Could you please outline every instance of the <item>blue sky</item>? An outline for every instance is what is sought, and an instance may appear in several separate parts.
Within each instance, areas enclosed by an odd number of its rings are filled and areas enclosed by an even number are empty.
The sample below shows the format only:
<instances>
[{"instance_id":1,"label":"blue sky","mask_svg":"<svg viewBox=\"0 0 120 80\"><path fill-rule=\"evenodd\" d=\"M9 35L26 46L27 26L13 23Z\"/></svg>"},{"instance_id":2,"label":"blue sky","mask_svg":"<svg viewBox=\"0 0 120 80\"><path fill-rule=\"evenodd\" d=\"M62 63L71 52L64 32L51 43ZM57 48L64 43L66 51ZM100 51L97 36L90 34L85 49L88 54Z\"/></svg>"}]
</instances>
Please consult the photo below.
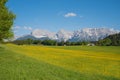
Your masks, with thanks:
<instances>
[{"instance_id":1,"label":"blue sky","mask_svg":"<svg viewBox=\"0 0 120 80\"><path fill-rule=\"evenodd\" d=\"M11 11L15 13L17 17L14 23L14 30L16 35L18 35L29 34L32 30L37 29L42 29L51 31L55 32L61 29L69 30L71 31L83 28L93 28L104 27L109 28L120 29L120 0L9 0L7 4L7 5Z\"/></svg>"}]
</instances>

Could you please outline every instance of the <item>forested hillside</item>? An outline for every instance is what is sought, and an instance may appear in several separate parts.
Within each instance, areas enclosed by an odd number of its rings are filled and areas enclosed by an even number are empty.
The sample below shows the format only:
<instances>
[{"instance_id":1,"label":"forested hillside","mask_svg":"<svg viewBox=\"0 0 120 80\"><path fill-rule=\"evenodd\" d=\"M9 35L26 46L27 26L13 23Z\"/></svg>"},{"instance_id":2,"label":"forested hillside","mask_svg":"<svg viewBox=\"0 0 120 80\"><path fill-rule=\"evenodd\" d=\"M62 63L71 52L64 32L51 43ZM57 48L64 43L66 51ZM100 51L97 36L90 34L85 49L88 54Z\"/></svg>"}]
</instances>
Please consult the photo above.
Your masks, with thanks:
<instances>
[{"instance_id":1,"label":"forested hillside","mask_svg":"<svg viewBox=\"0 0 120 80\"><path fill-rule=\"evenodd\" d=\"M110 35L109 36L103 39L98 41L97 44L97 45L108 46L120 46L120 33L116 34Z\"/></svg>"}]
</instances>

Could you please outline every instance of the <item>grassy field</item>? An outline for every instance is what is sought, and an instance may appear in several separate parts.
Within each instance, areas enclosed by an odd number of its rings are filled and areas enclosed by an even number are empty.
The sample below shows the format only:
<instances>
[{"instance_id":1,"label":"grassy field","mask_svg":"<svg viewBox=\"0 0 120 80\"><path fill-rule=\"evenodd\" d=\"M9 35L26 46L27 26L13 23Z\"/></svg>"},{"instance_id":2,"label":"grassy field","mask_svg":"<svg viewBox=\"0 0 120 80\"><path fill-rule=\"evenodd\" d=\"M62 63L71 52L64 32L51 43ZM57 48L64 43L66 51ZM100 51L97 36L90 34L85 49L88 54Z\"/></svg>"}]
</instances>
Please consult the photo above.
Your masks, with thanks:
<instances>
[{"instance_id":1,"label":"grassy field","mask_svg":"<svg viewBox=\"0 0 120 80\"><path fill-rule=\"evenodd\" d=\"M116 47L112 46L108 47L88 46L64 46L60 47L50 46L52 47L46 46L29 46L27 45L19 46L11 44L8 44L4 45L0 45L0 80L120 80L120 47Z\"/></svg>"}]
</instances>

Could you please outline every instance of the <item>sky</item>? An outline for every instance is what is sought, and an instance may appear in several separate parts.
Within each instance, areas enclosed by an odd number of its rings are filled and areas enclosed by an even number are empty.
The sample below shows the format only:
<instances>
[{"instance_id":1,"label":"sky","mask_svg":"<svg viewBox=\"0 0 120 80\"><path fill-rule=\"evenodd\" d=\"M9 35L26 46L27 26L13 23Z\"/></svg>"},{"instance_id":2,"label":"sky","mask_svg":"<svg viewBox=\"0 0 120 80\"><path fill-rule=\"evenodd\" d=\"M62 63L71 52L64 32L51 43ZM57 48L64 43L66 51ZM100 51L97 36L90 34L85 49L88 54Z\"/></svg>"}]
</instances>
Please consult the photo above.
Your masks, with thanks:
<instances>
[{"instance_id":1,"label":"sky","mask_svg":"<svg viewBox=\"0 0 120 80\"><path fill-rule=\"evenodd\" d=\"M30 32L36 29L48 30L53 32L57 32L57 31L62 29L72 31L84 28L98 28L103 27L108 28L112 28L120 30L120 0L8 0L7 4L6 5L9 9L11 11L15 14L16 14L16 18L14 22L14 30L15 34L19 36L22 35L26 34L30 34Z\"/></svg>"}]
</instances>

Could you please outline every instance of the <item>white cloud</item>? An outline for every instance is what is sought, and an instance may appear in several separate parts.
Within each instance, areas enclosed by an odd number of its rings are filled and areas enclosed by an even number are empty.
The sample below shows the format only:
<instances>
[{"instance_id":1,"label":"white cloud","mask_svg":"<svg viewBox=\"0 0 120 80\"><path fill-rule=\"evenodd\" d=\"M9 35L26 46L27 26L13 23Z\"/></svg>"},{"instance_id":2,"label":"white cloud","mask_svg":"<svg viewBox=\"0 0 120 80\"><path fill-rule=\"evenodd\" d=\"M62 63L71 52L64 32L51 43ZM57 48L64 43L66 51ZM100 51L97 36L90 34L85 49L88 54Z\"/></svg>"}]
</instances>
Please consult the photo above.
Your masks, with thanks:
<instances>
[{"instance_id":1,"label":"white cloud","mask_svg":"<svg viewBox=\"0 0 120 80\"><path fill-rule=\"evenodd\" d=\"M26 30L31 30L29 31L34 30L30 27L28 27L24 26L25 31Z\"/></svg>"},{"instance_id":2,"label":"white cloud","mask_svg":"<svg viewBox=\"0 0 120 80\"><path fill-rule=\"evenodd\" d=\"M71 12L66 14L63 16L67 18L70 17L76 17L78 15L75 13Z\"/></svg>"},{"instance_id":3,"label":"white cloud","mask_svg":"<svg viewBox=\"0 0 120 80\"><path fill-rule=\"evenodd\" d=\"M23 30L21 29L29 30L29 31L33 30L32 27L24 26L16 26L12 28L14 31L17 30Z\"/></svg>"},{"instance_id":4,"label":"white cloud","mask_svg":"<svg viewBox=\"0 0 120 80\"><path fill-rule=\"evenodd\" d=\"M15 26L14 29L20 29L22 27L18 26Z\"/></svg>"},{"instance_id":5,"label":"white cloud","mask_svg":"<svg viewBox=\"0 0 120 80\"><path fill-rule=\"evenodd\" d=\"M22 28L19 26L14 26L16 27L12 27L13 32L16 33Z\"/></svg>"},{"instance_id":6,"label":"white cloud","mask_svg":"<svg viewBox=\"0 0 120 80\"><path fill-rule=\"evenodd\" d=\"M17 33L18 31L19 30L14 30L14 33Z\"/></svg>"}]
</instances>

